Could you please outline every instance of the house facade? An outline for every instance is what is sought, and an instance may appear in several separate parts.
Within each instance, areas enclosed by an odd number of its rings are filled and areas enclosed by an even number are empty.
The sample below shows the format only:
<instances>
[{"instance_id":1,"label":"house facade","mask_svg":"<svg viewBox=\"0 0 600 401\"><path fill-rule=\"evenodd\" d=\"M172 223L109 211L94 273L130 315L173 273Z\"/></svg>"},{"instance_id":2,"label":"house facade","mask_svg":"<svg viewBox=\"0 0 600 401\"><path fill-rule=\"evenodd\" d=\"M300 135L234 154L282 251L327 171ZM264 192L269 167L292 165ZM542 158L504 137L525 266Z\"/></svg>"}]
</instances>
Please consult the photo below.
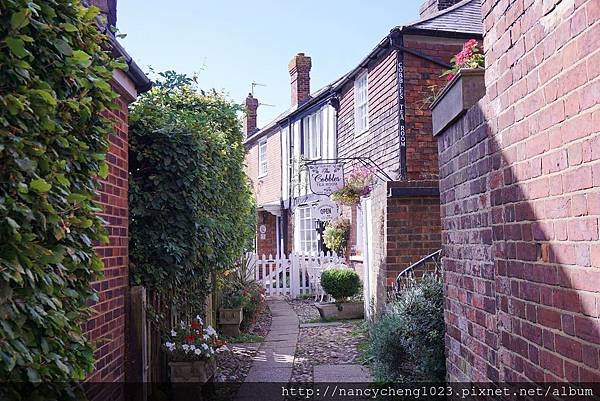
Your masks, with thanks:
<instances>
[{"instance_id":1,"label":"house facade","mask_svg":"<svg viewBox=\"0 0 600 401\"><path fill-rule=\"evenodd\" d=\"M464 42L470 39L481 40L483 27L481 21L479 0L429 2L421 10L421 18L415 22L394 28L347 77L336 85L335 89L339 96L338 139L338 156L341 160L357 158L384 172L370 197L355 208L344 208L344 215L351 220L349 259L357 271L364 271L365 294L368 310L380 311L399 273L424 257L441 249L441 226L439 202L437 145L432 133L431 113L429 107L435 92L441 90L448 80L440 75L449 68L451 58L462 49Z\"/></svg>"},{"instance_id":2,"label":"house facade","mask_svg":"<svg viewBox=\"0 0 600 401\"><path fill-rule=\"evenodd\" d=\"M351 222L350 240L345 253L347 260L363 277L368 308L382 306L388 290L400 271L428 254L441 248L441 228L439 206L437 146L432 134L431 117L428 107L436 87L441 89L447 80L439 76L449 67L452 56L459 52L467 39L481 39L482 27L479 0L440 1L423 6L419 21L393 28L356 67L326 87L310 94L310 70L312 59L301 53L295 56L289 64L292 100L291 108L264 128L250 133L246 142L249 150L248 167L259 205L257 240L257 253L274 254L278 251L308 253L326 250L320 236L324 225L315 220L312 205L328 197L313 194L308 185L307 163L341 162L347 175L357 166L368 166L377 172L378 182L371 196L358 207L341 207L341 214ZM260 143L266 143L265 155L269 154L270 135L279 136L275 148L280 150L280 160L273 159L272 164L281 163L280 183L269 183L269 199L261 200L264 184L258 174ZM274 221L271 217L260 217L266 209L276 206L279 200L281 220L277 227L261 227L261 222ZM260 231L277 232L279 247L261 247L260 239L269 237ZM252 110L248 107L247 121L252 121ZM280 194L274 190L279 184Z\"/></svg>"},{"instance_id":3,"label":"house facade","mask_svg":"<svg viewBox=\"0 0 600 401\"><path fill-rule=\"evenodd\" d=\"M246 100L246 113L245 122L247 138L245 142L248 150L247 160L247 171L250 178L257 203L257 218L256 251L258 255L273 256L287 254L291 252L304 253L315 253L323 250L318 231L318 225L313 216L312 207L316 201L325 197L312 194L308 187L308 177L305 165L307 161L316 162L335 159L337 155L336 136L336 123L337 113L335 105L335 97L330 85L310 95L310 70L312 66L311 58L300 52L289 61L291 107L262 129L256 130L253 115L253 106L259 104L250 94Z\"/></svg>"}]
</instances>

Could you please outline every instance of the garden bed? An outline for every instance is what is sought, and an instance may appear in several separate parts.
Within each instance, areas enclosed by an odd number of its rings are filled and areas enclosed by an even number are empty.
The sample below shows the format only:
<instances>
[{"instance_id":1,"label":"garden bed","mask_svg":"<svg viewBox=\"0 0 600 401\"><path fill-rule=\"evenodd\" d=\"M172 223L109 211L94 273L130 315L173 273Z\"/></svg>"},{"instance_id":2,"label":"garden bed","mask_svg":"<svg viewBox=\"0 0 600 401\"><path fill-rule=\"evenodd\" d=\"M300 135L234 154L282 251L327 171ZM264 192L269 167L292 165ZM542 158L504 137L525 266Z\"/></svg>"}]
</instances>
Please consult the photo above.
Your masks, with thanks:
<instances>
[{"instance_id":1,"label":"garden bed","mask_svg":"<svg viewBox=\"0 0 600 401\"><path fill-rule=\"evenodd\" d=\"M215 376L215 381L223 383L242 383L245 379L252 365L252 359L256 354L260 343L242 343L234 342L227 345L228 351L219 353L217 359L217 372ZM255 336L264 337L268 333L271 323L271 313L266 303L265 306L256 320L245 334L239 339L257 337ZM231 386L231 390L234 395L237 389ZM233 341L237 341L234 337Z\"/></svg>"}]
</instances>

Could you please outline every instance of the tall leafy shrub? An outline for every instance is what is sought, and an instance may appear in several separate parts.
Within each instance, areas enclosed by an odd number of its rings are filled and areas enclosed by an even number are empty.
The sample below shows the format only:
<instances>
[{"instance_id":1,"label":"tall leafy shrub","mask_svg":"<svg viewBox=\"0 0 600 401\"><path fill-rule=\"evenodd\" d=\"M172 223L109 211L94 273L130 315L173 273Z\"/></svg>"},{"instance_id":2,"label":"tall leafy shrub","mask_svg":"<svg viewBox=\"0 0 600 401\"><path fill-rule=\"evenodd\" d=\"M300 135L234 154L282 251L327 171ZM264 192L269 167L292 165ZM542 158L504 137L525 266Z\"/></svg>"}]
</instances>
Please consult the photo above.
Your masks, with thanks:
<instances>
[{"instance_id":1,"label":"tall leafy shrub","mask_svg":"<svg viewBox=\"0 0 600 401\"><path fill-rule=\"evenodd\" d=\"M104 160L111 124L101 113L111 107L115 96L108 83L117 64L112 62L106 52L107 38L99 32L96 24L97 8L83 8L79 0L51 1L2 0L0 6L0 381L57 382L82 378L93 368L93 349L80 330L89 314L87 303L96 297L89 283L98 278L103 265L92 249L93 241L107 241L102 222L94 215L99 209L93 200L98 187L97 176L106 176L108 169Z\"/></svg>"},{"instance_id":2,"label":"tall leafy shrub","mask_svg":"<svg viewBox=\"0 0 600 401\"><path fill-rule=\"evenodd\" d=\"M372 361L375 375L379 380L388 381L412 382L417 381L441 382L445 380L445 364L444 341L445 329L443 313L443 284L439 277L432 275L427 275L419 282L405 290L398 299L388 305L383 313L370 329L370 345L368 351Z\"/></svg>"},{"instance_id":3,"label":"tall leafy shrub","mask_svg":"<svg viewBox=\"0 0 600 401\"><path fill-rule=\"evenodd\" d=\"M161 73L153 89L141 97L131 108L130 125L130 202L131 234L130 251L132 284L141 284L161 294L169 306L175 306L178 312L192 316L202 312L205 298L210 288L209 273L230 267L241 254L255 231L249 223L253 214L253 205L248 181L243 169L245 153L241 128L237 114L239 107L217 92L199 92L193 79L173 72Z\"/></svg>"}]
</instances>

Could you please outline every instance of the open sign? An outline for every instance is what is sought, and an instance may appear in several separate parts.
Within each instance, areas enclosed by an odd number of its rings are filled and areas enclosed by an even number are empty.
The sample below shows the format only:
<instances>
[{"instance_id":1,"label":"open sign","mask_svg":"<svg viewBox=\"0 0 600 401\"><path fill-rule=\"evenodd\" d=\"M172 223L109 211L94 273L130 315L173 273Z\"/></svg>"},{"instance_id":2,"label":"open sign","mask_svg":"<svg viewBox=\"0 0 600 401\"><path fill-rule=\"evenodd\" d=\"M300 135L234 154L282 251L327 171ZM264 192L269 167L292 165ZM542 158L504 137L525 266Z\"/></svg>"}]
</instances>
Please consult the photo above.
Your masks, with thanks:
<instances>
[{"instance_id":1,"label":"open sign","mask_svg":"<svg viewBox=\"0 0 600 401\"><path fill-rule=\"evenodd\" d=\"M330 201L321 201L315 205L315 219L322 221L329 221L334 219L339 216L339 210L338 205Z\"/></svg>"}]
</instances>

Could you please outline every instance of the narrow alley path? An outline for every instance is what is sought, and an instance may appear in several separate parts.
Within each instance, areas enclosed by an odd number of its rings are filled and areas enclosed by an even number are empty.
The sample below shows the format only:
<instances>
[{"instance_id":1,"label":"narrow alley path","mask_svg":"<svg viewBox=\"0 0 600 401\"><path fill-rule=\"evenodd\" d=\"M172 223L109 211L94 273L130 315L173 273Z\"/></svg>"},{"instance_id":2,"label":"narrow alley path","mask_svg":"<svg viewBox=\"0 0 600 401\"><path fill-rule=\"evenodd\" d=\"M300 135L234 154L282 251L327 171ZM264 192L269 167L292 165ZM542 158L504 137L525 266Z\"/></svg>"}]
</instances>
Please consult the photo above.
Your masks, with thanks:
<instances>
[{"instance_id":1,"label":"narrow alley path","mask_svg":"<svg viewBox=\"0 0 600 401\"><path fill-rule=\"evenodd\" d=\"M298 341L299 327L299 319L293 309L285 300L269 300L268 304L272 317L271 328L264 341L260 346L256 355L253 359L253 364L243 384L238 391L237 400L240 401L262 399L275 399L281 391L279 386L258 386L251 383L277 383L284 384L289 382L291 378L295 353ZM270 394L256 394L262 391Z\"/></svg>"}]
</instances>

